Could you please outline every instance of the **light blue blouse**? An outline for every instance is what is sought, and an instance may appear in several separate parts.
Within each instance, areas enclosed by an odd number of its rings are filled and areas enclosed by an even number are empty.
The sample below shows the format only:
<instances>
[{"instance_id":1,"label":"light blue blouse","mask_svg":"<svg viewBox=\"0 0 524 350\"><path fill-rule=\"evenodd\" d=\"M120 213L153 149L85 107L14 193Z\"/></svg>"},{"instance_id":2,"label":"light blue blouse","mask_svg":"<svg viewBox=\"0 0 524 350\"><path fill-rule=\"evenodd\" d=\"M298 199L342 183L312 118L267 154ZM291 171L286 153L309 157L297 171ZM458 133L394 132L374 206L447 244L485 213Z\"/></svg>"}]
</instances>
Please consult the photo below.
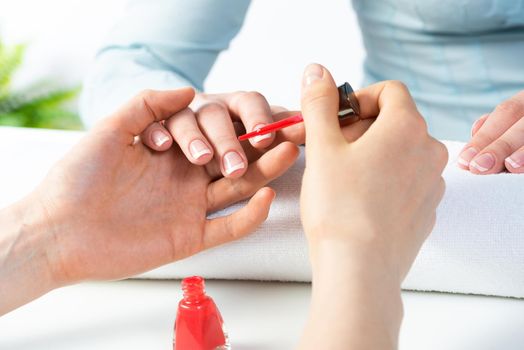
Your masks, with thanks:
<instances>
[{"instance_id":1,"label":"light blue blouse","mask_svg":"<svg viewBox=\"0 0 524 350\"><path fill-rule=\"evenodd\" d=\"M367 54L364 65L365 84L387 79L403 80L410 89L434 136L443 139L467 140L472 122L481 115L490 111L499 103L524 88L524 0L352 0L359 21ZM191 84L202 91L204 81L219 53L226 48L241 28L250 0L155 0L130 0L124 15L111 33L107 42L100 50L92 69L86 80L81 106L82 117L88 126L97 119L113 111L141 89L168 89Z\"/></svg>"}]
</instances>

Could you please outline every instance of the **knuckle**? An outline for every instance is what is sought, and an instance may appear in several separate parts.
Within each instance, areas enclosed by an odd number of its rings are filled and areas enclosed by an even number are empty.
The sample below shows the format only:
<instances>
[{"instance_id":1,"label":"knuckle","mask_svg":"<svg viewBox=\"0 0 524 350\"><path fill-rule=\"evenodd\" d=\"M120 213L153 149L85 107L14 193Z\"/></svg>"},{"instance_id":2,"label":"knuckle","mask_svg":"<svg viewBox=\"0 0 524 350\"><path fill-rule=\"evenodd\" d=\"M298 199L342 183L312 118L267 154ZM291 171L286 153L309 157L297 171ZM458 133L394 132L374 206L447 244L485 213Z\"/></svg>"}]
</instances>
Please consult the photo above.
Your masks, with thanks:
<instances>
[{"instance_id":1,"label":"knuckle","mask_svg":"<svg viewBox=\"0 0 524 350\"><path fill-rule=\"evenodd\" d=\"M178 143L187 143L192 140L197 136L200 136L200 132L195 128L189 126L183 125L178 126L180 127L173 128L170 132L177 142Z\"/></svg>"},{"instance_id":2,"label":"knuckle","mask_svg":"<svg viewBox=\"0 0 524 350\"><path fill-rule=\"evenodd\" d=\"M264 95L257 91L248 91L250 92L246 92L244 95L246 99L261 100L266 101L266 99Z\"/></svg>"},{"instance_id":3,"label":"knuckle","mask_svg":"<svg viewBox=\"0 0 524 350\"><path fill-rule=\"evenodd\" d=\"M441 176L439 182L440 180L440 188L441 194L444 194L446 190L446 183L445 179Z\"/></svg>"},{"instance_id":4,"label":"knuckle","mask_svg":"<svg viewBox=\"0 0 524 350\"><path fill-rule=\"evenodd\" d=\"M502 154L508 155L510 154L518 148L517 144L514 143L514 141L508 138L499 138L493 143L491 147L494 151L498 153L499 152Z\"/></svg>"},{"instance_id":5,"label":"knuckle","mask_svg":"<svg viewBox=\"0 0 524 350\"><path fill-rule=\"evenodd\" d=\"M217 196L216 192L213 187L209 186L207 192L207 202L208 208L210 211L214 211L217 207L218 202L217 201Z\"/></svg>"},{"instance_id":6,"label":"knuckle","mask_svg":"<svg viewBox=\"0 0 524 350\"><path fill-rule=\"evenodd\" d=\"M219 153L223 155L224 154L231 150L235 150L239 153L241 151L241 147L238 143L237 138L233 135L229 133L225 132L223 132L213 136L212 139L210 136L210 141L217 146L219 150L223 147L223 151L219 151Z\"/></svg>"},{"instance_id":7,"label":"knuckle","mask_svg":"<svg viewBox=\"0 0 524 350\"><path fill-rule=\"evenodd\" d=\"M436 142L435 150L436 154L436 157L442 169L447 165L449 158L449 153L447 148L444 144L439 141L435 140Z\"/></svg>"},{"instance_id":8,"label":"knuckle","mask_svg":"<svg viewBox=\"0 0 524 350\"><path fill-rule=\"evenodd\" d=\"M442 168L447 164L449 156L447 147L441 142L438 140L430 136L430 150L432 155L436 161L436 165L437 163L441 169Z\"/></svg>"},{"instance_id":9,"label":"knuckle","mask_svg":"<svg viewBox=\"0 0 524 350\"><path fill-rule=\"evenodd\" d=\"M155 90L147 89L142 91L136 96L136 107L135 107L138 111L140 113L144 113L150 117L151 121L152 122L153 122L157 119L154 111L151 105L150 101L152 100L154 93L155 95Z\"/></svg>"},{"instance_id":10,"label":"knuckle","mask_svg":"<svg viewBox=\"0 0 524 350\"><path fill-rule=\"evenodd\" d=\"M150 89L144 89L146 90L142 90L137 96L137 100L139 104L143 107L145 107L149 108L149 100L150 102L152 98L155 93L155 91Z\"/></svg>"},{"instance_id":11,"label":"knuckle","mask_svg":"<svg viewBox=\"0 0 524 350\"><path fill-rule=\"evenodd\" d=\"M197 98L200 100L210 100L211 98L210 94L204 92L197 94Z\"/></svg>"},{"instance_id":12,"label":"knuckle","mask_svg":"<svg viewBox=\"0 0 524 350\"><path fill-rule=\"evenodd\" d=\"M211 101L201 106L198 112L199 116L203 114L223 114L227 113L227 107L222 101L214 100L216 101Z\"/></svg>"},{"instance_id":13,"label":"knuckle","mask_svg":"<svg viewBox=\"0 0 524 350\"><path fill-rule=\"evenodd\" d=\"M409 90L406 84L403 82L399 80L389 80L385 82L388 85L392 88L403 92L408 92Z\"/></svg>"},{"instance_id":14,"label":"knuckle","mask_svg":"<svg viewBox=\"0 0 524 350\"><path fill-rule=\"evenodd\" d=\"M494 110L499 113L506 118L510 118L515 122L523 117L524 111L524 104L520 101L516 99L509 99L499 104Z\"/></svg>"},{"instance_id":15,"label":"knuckle","mask_svg":"<svg viewBox=\"0 0 524 350\"><path fill-rule=\"evenodd\" d=\"M492 136L489 135L482 127L475 135L473 138L472 142L470 142L471 146L475 148L480 151L481 150L485 147L490 144L494 141Z\"/></svg>"},{"instance_id":16,"label":"knuckle","mask_svg":"<svg viewBox=\"0 0 524 350\"><path fill-rule=\"evenodd\" d=\"M247 197L249 194L245 185L242 181L230 181L231 185L231 189L235 197L241 200Z\"/></svg>"},{"instance_id":17,"label":"knuckle","mask_svg":"<svg viewBox=\"0 0 524 350\"><path fill-rule=\"evenodd\" d=\"M422 134L426 135L428 130L427 123L425 119L421 116L417 116L413 122L415 131L421 134Z\"/></svg>"},{"instance_id":18,"label":"knuckle","mask_svg":"<svg viewBox=\"0 0 524 350\"><path fill-rule=\"evenodd\" d=\"M401 130L404 135L408 137L414 141L419 142L421 137L423 138L428 136L427 129L427 124L423 117L419 116L413 118L411 117L399 118L397 123L397 127Z\"/></svg>"}]
</instances>

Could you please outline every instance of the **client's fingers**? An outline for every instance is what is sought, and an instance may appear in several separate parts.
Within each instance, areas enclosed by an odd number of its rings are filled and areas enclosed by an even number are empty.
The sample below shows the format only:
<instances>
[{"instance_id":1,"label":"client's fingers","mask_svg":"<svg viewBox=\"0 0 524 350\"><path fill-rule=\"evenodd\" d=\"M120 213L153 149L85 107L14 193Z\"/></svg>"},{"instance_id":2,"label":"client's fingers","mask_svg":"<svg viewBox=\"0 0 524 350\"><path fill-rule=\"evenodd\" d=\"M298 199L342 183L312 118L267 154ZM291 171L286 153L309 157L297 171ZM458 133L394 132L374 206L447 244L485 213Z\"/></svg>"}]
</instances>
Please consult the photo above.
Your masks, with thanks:
<instances>
[{"instance_id":1,"label":"client's fingers","mask_svg":"<svg viewBox=\"0 0 524 350\"><path fill-rule=\"evenodd\" d=\"M242 121L246 131L251 132L273 122L271 108L263 95L255 91L245 92L226 94L225 97L230 110L235 115ZM274 133L270 133L264 135L253 137L249 141L254 148L264 148L269 146L274 140Z\"/></svg>"},{"instance_id":2,"label":"client's fingers","mask_svg":"<svg viewBox=\"0 0 524 350\"><path fill-rule=\"evenodd\" d=\"M247 205L232 214L223 217L207 220L204 228L203 245L203 249L207 249L222 244L241 238L255 230L267 217L271 203L275 196L274 190L267 188L261 188L250 200Z\"/></svg>"},{"instance_id":3,"label":"client's fingers","mask_svg":"<svg viewBox=\"0 0 524 350\"><path fill-rule=\"evenodd\" d=\"M474 137L476 134L484 124L489 116L489 114L485 114L483 115L473 123L471 131L471 137Z\"/></svg>"},{"instance_id":4,"label":"client's fingers","mask_svg":"<svg viewBox=\"0 0 524 350\"><path fill-rule=\"evenodd\" d=\"M235 178L241 177L245 173L247 166L247 159L243 150L237 138L236 134L228 108L223 102L217 101L213 101L200 106L196 112L197 120L200 129L213 147L216 161L220 166L221 172L224 177Z\"/></svg>"},{"instance_id":5,"label":"client's fingers","mask_svg":"<svg viewBox=\"0 0 524 350\"><path fill-rule=\"evenodd\" d=\"M170 148L172 144L173 140L169 132L165 128L161 123L155 122L148 127L141 135L140 139L145 145L156 151L164 151Z\"/></svg>"},{"instance_id":6,"label":"client's fingers","mask_svg":"<svg viewBox=\"0 0 524 350\"><path fill-rule=\"evenodd\" d=\"M166 121L165 125L185 155L188 160L194 164L201 165L207 164L213 157L213 150L205 136L201 132L197 123L196 117L191 109L187 108L177 113Z\"/></svg>"},{"instance_id":7,"label":"client's fingers","mask_svg":"<svg viewBox=\"0 0 524 350\"><path fill-rule=\"evenodd\" d=\"M459 155L458 163L461 168L465 169L477 174L489 174L503 170L504 159L512 153L520 145L515 145L511 136L504 141L503 135L519 121L524 116L524 91L498 105L490 114L481 127L466 145ZM487 154L484 149L496 142L500 145L496 147L502 149L500 153L496 154ZM510 140L511 144L505 144L503 143Z\"/></svg>"},{"instance_id":8,"label":"client's fingers","mask_svg":"<svg viewBox=\"0 0 524 350\"><path fill-rule=\"evenodd\" d=\"M208 211L211 212L221 209L231 204L247 198L271 181L280 176L294 163L298 156L299 152L297 146L289 142L284 142L261 156L258 160L252 163L245 174L240 178L234 179L222 178L214 182L209 185L207 194L208 202Z\"/></svg>"},{"instance_id":9,"label":"client's fingers","mask_svg":"<svg viewBox=\"0 0 524 350\"><path fill-rule=\"evenodd\" d=\"M505 161L506 167L510 173L524 173L524 146L523 146L515 152L509 157L507 157Z\"/></svg>"},{"instance_id":10,"label":"client's fingers","mask_svg":"<svg viewBox=\"0 0 524 350\"><path fill-rule=\"evenodd\" d=\"M520 148L524 146L524 118L522 118L518 121L506 131L498 138L484 148L469 164L469 168L472 173L479 174L487 174L498 173L504 169L509 156L515 152ZM479 134L483 131L483 127L479 132ZM511 166L511 161L507 163Z\"/></svg>"}]
</instances>

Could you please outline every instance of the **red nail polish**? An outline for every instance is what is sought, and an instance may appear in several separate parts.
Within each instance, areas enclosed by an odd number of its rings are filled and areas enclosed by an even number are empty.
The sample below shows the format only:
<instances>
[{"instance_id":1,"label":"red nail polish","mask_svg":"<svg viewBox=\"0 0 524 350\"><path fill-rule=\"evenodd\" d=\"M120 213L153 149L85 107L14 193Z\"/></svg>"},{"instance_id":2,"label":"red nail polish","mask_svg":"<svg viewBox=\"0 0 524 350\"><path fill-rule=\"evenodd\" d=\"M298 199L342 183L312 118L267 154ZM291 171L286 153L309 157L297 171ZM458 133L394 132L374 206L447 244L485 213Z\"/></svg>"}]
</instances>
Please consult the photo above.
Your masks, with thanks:
<instances>
[{"instance_id":1,"label":"red nail polish","mask_svg":"<svg viewBox=\"0 0 524 350\"><path fill-rule=\"evenodd\" d=\"M227 333L224 330L223 320L217 307L212 298L206 295L204 279L198 276L184 278L182 282L183 298L179 303L175 325L173 345L173 350L226 350L230 349Z\"/></svg>"}]
</instances>

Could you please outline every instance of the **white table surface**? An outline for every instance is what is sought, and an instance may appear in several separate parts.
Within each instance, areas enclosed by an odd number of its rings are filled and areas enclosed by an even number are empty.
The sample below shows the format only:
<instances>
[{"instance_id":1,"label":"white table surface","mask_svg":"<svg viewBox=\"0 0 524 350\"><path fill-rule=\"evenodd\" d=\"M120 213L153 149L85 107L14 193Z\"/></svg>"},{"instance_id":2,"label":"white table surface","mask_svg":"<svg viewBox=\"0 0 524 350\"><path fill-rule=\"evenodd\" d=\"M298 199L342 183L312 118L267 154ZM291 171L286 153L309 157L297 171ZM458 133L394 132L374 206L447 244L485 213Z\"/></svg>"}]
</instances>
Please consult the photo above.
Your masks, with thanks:
<instances>
[{"instance_id":1,"label":"white table surface","mask_svg":"<svg viewBox=\"0 0 524 350\"><path fill-rule=\"evenodd\" d=\"M52 349L56 350L67 349L172 349L172 330L177 303L181 296L179 281L158 281L128 280L119 282L89 283L57 290L15 311L0 318L0 349ZM405 318L401 335L401 349L449 350L460 349L503 349L508 350L524 348L524 300L431 293L404 292ZM234 281L207 281L207 289L218 305L226 322L234 350L292 349L302 330L307 313L310 291L310 284Z\"/></svg>"}]
</instances>

